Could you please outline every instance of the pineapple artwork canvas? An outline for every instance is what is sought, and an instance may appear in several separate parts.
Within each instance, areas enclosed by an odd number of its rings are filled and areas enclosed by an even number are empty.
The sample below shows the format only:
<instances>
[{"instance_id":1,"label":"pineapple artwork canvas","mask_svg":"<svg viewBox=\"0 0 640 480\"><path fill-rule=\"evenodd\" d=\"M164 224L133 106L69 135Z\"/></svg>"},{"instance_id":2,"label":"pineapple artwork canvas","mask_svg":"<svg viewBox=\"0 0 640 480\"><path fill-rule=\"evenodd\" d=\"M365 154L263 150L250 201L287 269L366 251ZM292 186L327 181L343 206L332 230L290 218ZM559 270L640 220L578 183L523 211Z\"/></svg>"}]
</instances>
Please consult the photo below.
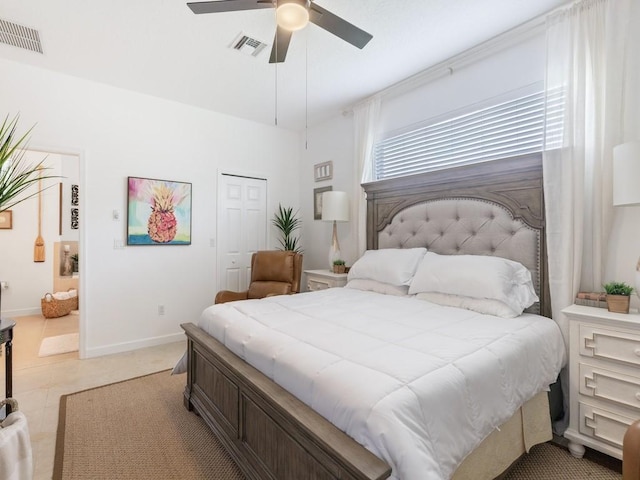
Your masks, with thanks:
<instances>
[{"instance_id":1,"label":"pineapple artwork canvas","mask_svg":"<svg viewBox=\"0 0 640 480\"><path fill-rule=\"evenodd\" d=\"M134 177L128 177L127 241L127 245L191 245L191 183Z\"/></svg>"}]
</instances>

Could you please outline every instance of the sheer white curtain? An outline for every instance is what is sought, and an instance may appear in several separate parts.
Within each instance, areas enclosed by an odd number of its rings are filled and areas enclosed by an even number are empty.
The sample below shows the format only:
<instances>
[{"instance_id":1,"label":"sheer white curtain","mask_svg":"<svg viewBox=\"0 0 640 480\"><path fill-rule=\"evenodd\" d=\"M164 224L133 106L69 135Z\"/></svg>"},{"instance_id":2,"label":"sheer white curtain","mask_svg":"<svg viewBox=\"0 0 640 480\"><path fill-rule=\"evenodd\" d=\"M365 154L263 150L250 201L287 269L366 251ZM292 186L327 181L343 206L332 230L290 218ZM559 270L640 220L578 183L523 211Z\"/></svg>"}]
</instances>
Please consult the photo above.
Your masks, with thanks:
<instances>
[{"instance_id":1,"label":"sheer white curtain","mask_svg":"<svg viewBox=\"0 0 640 480\"><path fill-rule=\"evenodd\" d=\"M357 227L356 236L357 253L358 257L362 255L366 249L366 196L361 184L373 180L373 149L378 123L381 100L379 96L375 96L357 105L354 109L355 148L356 152L354 166L354 183L353 187L354 207L356 214Z\"/></svg>"},{"instance_id":2,"label":"sheer white curtain","mask_svg":"<svg viewBox=\"0 0 640 480\"><path fill-rule=\"evenodd\" d=\"M605 263L607 256L607 243L613 216L612 195L612 148L623 140L622 121L624 114L623 93L628 77L625 67L625 52L628 47L629 15L631 0L582 0L563 10L549 16L546 28L547 43L546 90L552 92L563 89L565 101L562 148L545 152L543 158L548 260L553 317L562 328L566 343L568 336L568 322L560 310L572 304L578 290L600 291L604 282ZM563 379L563 389L568 379L565 375Z\"/></svg>"}]
</instances>

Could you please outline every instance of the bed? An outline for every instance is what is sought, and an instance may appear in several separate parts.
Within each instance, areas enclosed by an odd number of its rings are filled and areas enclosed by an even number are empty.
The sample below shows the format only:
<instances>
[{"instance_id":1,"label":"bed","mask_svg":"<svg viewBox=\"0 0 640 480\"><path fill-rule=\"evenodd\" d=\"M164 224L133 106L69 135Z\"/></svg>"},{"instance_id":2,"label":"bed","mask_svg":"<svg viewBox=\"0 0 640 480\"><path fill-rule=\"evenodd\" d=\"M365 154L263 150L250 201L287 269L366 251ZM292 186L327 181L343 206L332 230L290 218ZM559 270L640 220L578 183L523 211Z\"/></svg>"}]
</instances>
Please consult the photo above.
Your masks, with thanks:
<instances>
[{"instance_id":1,"label":"bed","mask_svg":"<svg viewBox=\"0 0 640 480\"><path fill-rule=\"evenodd\" d=\"M198 325L183 324L188 340L185 406L198 412L220 438L248 478L281 479L494 478L531 446L551 438L546 386L553 381L564 361L563 342L556 324L535 314L549 315L549 308L544 239L544 213L540 156L532 156L459 168L366 185L367 197L368 250L386 253L405 248L406 253L427 247L429 254L445 261L460 259L464 256L508 258L524 266L539 299L522 315L505 323L471 310L443 305L410 297L399 297L358 289L339 289L250 302L241 302L206 310ZM426 364L446 363L448 354L456 350L459 344L460 355L453 360L458 369L477 373L458 382L465 389L468 382L477 390L471 404L446 409L410 393L432 383L442 391L452 377L451 371L432 369ZM433 423L435 418L445 420L426 443L395 422L419 423L394 405L379 411L391 395L412 406L409 410ZM434 354L405 349L412 336L430 338L437 348L440 338L451 337L457 344ZM516 382L515 375L532 379L505 394L504 404L491 411L487 407L496 400L481 401L494 380L500 389ZM407 333L390 346L376 343L390 333L373 334L386 317L399 321L392 331ZM428 332L414 333L426 308L453 322L427 326ZM546 341L520 348L519 330L548 330ZM307 348L300 359L280 364L281 357L298 348L287 343L297 334ZM317 325L333 340L324 352L314 341L321 338L309 329ZM365 414L360 413L360 392L371 390L376 400ZM548 350L549 361L534 369L536 352ZM329 393L320 386L337 382L347 395ZM476 368L478 357L488 357L494 368L485 371ZM379 430L372 440L361 432L364 424ZM455 422L465 412L478 410L461 427ZM529 359L517 370L510 371L519 355ZM494 350L507 350L503 360L493 360ZM349 312L358 305L369 305L369 312ZM501 339L484 338L490 329L499 333ZM459 402L453 392L447 400L451 406ZM335 365L348 365L346 374L334 369ZM484 343L471 350L464 350L475 342ZM276 336L285 343L274 347ZM312 382L309 374L322 371ZM405 359L394 365L389 359Z\"/></svg>"}]
</instances>

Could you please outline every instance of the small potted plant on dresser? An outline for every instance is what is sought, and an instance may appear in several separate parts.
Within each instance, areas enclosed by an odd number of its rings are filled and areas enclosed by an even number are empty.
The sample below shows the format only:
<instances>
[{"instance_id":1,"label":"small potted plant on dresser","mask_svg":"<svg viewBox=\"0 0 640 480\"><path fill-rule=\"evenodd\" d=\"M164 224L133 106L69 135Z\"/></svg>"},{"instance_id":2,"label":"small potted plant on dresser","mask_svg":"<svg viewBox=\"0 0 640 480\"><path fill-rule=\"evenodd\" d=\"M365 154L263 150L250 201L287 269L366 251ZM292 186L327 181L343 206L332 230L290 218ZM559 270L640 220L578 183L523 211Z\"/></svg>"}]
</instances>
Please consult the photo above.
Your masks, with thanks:
<instances>
[{"instance_id":1,"label":"small potted plant on dresser","mask_svg":"<svg viewBox=\"0 0 640 480\"><path fill-rule=\"evenodd\" d=\"M333 273L339 274L344 273L345 273L346 269L345 262L346 261L339 259L333 261Z\"/></svg>"},{"instance_id":2,"label":"small potted plant on dresser","mask_svg":"<svg viewBox=\"0 0 640 480\"><path fill-rule=\"evenodd\" d=\"M630 286L623 282L611 282L604 285L603 286L607 295L606 296L607 307L609 312L624 313L629 313L630 300L630 296L634 289Z\"/></svg>"}]
</instances>

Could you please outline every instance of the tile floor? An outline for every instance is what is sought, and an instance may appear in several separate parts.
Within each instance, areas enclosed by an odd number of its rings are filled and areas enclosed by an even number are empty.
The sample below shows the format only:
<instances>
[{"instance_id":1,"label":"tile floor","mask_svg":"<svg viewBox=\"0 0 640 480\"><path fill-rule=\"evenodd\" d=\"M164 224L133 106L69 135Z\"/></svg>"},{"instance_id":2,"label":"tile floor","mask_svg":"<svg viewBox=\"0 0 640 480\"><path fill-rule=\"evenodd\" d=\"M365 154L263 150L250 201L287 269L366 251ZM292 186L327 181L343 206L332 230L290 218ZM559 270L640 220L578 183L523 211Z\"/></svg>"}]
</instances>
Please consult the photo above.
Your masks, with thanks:
<instances>
[{"instance_id":1,"label":"tile floor","mask_svg":"<svg viewBox=\"0 0 640 480\"><path fill-rule=\"evenodd\" d=\"M34 460L34 480L50 479L52 475L60 398L63 395L155 372L173 367L184 351L186 342L179 342L96 358L79 360L77 352L41 358L37 357L41 337L77 332L77 316L70 315L59 319L45 319L40 316L14 318L17 324L14 330L13 355L14 362L13 375L13 393L28 421ZM0 371L0 394L4 399L4 355Z\"/></svg>"}]
</instances>

